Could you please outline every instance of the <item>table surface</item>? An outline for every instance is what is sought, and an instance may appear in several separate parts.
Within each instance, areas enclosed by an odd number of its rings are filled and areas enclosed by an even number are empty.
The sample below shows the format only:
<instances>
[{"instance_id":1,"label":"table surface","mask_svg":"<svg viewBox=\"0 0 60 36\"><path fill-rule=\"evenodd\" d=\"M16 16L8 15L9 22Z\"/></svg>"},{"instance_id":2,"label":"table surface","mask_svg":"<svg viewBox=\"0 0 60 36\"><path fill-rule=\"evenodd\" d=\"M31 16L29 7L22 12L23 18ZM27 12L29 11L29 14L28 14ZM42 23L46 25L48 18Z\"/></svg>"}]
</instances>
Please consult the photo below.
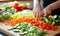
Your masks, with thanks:
<instances>
[{"instance_id":1,"label":"table surface","mask_svg":"<svg viewBox=\"0 0 60 36\"><path fill-rule=\"evenodd\" d=\"M8 35L2 32L0 32L0 36L8 36Z\"/></svg>"}]
</instances>

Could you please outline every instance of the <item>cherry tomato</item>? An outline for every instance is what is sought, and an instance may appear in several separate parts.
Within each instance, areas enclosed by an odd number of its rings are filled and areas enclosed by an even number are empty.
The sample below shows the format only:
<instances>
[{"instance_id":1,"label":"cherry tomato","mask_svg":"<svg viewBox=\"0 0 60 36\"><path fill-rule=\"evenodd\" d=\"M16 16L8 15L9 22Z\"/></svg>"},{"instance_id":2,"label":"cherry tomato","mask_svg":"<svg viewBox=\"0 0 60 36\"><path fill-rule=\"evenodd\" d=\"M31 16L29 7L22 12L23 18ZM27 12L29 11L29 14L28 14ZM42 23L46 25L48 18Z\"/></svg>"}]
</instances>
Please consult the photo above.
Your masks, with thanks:
<instances>
[{"instance_id":1,"label":"cherry tomato","mask_svg":"<svg viewBox=\"0 0 60 36\"><path fill-rule=\"evenodd\" d=\"M18 10L22 11L23 9L23 7L22 6L18 6Z\"/></svg>"},{"instance_id":2,"label":"cherry tomato","mask_svg":"<svg viewBox=\"0 0 60 36\"><path fill-rule=\"evenodd\" d=\"M15 3L13 7L16 9L18 9L18 5L20 4L16 3Z\"/></svg>"}]
</instances>

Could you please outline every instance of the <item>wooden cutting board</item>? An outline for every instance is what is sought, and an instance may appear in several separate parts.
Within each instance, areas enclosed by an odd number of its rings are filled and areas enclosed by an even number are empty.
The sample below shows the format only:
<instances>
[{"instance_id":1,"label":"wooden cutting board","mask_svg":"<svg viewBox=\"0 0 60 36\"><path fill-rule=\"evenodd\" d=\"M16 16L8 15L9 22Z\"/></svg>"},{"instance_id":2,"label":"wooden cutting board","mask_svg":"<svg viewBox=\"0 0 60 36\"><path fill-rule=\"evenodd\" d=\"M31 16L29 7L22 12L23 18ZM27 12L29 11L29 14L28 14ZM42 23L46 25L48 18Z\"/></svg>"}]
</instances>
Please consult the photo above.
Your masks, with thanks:
<instances>
[{"instance_id":1,"label":"wooden cutting board","mask_svg":"<svg viewBox=\"0 0 60 36\"><path fill-rule=\"evenodd\" d=\"M14 31L10 31L7 29L12 27L11 26L7 26L3 24L5 23L0 23L0 31L8 35L9 36L21 36L17 33L12 32Z\"/></svg>"},{"instance_id":2,"label":"wooden cutting board","mask_svg":"<svg viewBox=\"0 0 60 36\"><path fill-rule=\"evenodd\" d=\"M46 36L54 36L59 33L60 33L60 26L56 26L59 28L55 31L51 31L53 30L48 31L49 34ZM59 34L59 36L60 36L60 35Z\"/></svg>"},{"instance_id":3,"label":"wooden cutting board","mask_svg":"<svg viewBox=\"0 0 60 36\"><path fill-rule=\"evenodd\" d=\"M20 36L19 33L16 33L12 31L6 30L9 28L11 28L11 26L7 26L3 24L5 23L0 23L0 31L8 35L9 36ZM55 31L48 31L49 35L48 33L47 36L53 36L57 34L58 33L60 33L60 26L57 27L59 28Z\"/></svg>"}]
</instances>

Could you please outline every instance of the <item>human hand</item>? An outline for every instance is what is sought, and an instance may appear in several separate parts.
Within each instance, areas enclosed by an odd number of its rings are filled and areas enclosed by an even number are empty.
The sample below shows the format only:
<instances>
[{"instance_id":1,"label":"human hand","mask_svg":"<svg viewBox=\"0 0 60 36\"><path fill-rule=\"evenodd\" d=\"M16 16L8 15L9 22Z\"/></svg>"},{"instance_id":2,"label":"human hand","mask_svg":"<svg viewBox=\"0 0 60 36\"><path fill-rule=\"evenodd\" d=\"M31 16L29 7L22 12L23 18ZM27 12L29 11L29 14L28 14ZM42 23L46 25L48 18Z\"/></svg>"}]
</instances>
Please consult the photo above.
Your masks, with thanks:
<instances>
[{"instance_id":1,"label":"human hand","mask_svg":"<svg viewBox=\"0 0 60 36\"><path fill-rule=\"evenodd\" d=\"M34 10L33 12L35 16L37 19L38 20L41 16L42 18L43 13L41 12L36 11Z\"/></svg>"},{"instance_id":2,"label":"human hand","mask_svg":"<svg viewBox=\"0 0 60 36\"><path fill-rule=\"evenodd\" d=\"M54 10L58 8L60 8L60 0L57 1L49 5L43 10L44 16L46 16L50 15L52 10Z\"/></svg>"},{"instance_id":3,"label":"human hand","mask_svg":"<svg viewBox=\"0 0 60 36\"><path fill-rule=\"evenodd\" d=\"M33 12L35 16L37 19L38 20L42 15L42 11L40 3L40 0L33 0L33 4L34 2L33 7Z\"/></svg>"},{"instance_id":4,"label":"human hand","mask_svg":"<svg viewBox=\"0 0 60 36\"><path fill-rule=\"evenodd\" d=\"M42 12L43 12L43 16L47 16L51 15L51 11L52 11L51 7L48 7L44 8Z\"/></svg>"}]
</instances>

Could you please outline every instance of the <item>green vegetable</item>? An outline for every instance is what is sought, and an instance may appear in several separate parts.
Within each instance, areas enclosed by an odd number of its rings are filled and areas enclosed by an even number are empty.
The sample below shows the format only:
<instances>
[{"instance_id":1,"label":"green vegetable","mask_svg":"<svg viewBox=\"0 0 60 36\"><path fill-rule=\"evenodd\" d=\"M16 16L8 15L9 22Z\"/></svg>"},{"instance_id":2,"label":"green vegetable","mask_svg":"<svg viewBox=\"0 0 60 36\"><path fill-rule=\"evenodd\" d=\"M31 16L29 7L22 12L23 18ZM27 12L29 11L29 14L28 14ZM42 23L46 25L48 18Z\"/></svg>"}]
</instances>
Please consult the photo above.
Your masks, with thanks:
<instances>
[{"instance_id":1,"label":"green vegetable","mask_svg":"<svg viewBox=\"0 0 60 36\"><path fill-rule=\"evenodd\" d=\"M0 15L0 20L2 17L2 15Z\"/></svg>"},{"instance_id":2,"label":"green vegetable","mask_svg":"<svg viewBox=\"0 0 60 36\"><path fill-rule=\"evenodd\" d=\"M20 23L11 28L10 30L14 30L12 31L20 33L21 36L25 36L23 35L30 36L44 36L48 33L45 31L43 31L36 27L31 24L25 23L27 22L24 22Z\"/></svg>"},{"instance_id":3,"label":"green vegetable","mask_svg":"<svg viewBox=\"0 0 60 36\"><path fill-rule=\"evenodd\" d=\"M47 17L43 17L43 20L48 23L49 21Z\"/></svg>"},{"instance_id":4,"label":"green vegetable","mask_svg":"<svg viewBox=\"0 0 60 36\"><path fill-rule=\"evenodd\" d=\"M2 15L2 12L0 12L0 15Z\"/></svg>"},{"instance_id":5,"label":"green vegetable","mask_svg":"<svg viewBox=\"0 0 60 36\"><path fill-rule=\"evenodd\" d=\"M3 13L3 15L2 15L4 19L9 19L11 15L10 13L6 12L7 13Z\"/></svg>"},{"instance_id":6,"label":"green vegetable","mask_svg":"<svg viewBox=\"0 0 60 36\"><path fill-rule=\"evenodd\" d=\"M21 12L20 15L22 15L28 17L34 17L33 11L29 10L25 10Z\"/></svg>"},{"instance_id":7,"label":"green vegetable","mask_svg":"<svg viewBox=\"0 0 60 36\"><path fill-rule=\"evenodd\" d=\"M57 25L55 24L60 25L58 23L60 22L57 20L60 20L60 17L56 15L52 16L50 16L42 17L41 20L43 20L47 23L50 23L52 25Z\"/></svg>"},{"instance_id":8,"label":"green vegetable","mask_svg":"<svg viewBox=\"0 0 60 36\"><path fill-rule=\"evenodd\" d=\"M14 14L16 11L17 10L11 9L7 9L7 12Z\"/></svg>"},{"instance_id":9,"label":"green vegetable","mask_svg":"<svg viewBox=\"0 0 60 36\"><path fill-rule=\"evenodd\" d=\"M59 26L60 26L60 19L58 20L56 20L56 25Z\"/></svg>"},{"instance_id":10,"label":"green vegetable","mask_svg":"<svg viewBox=\"0 0 60 36\"><path fill-rule=\"evenodd\" d=\"M0 21L2 21L2 15L0 15Z\"/></svg>"},{"instance_id":11,"label":"green vegetable","mask_svg":"<svg viewBox=\"0 0 60 36\"><path fill-rule=\"evenodd\" d=\"M6 12L8 9L12 9L9 7L5 7Z\"/></svg>"},{"instance_id":12,"label":"green vegetable","mask_svg":"<svg viewBox=\"0 0 60 36\"><path fill-rule=\"evenodd\" d=\"M38 30L37 35L40 36L46 36L47 32L46 31Z\"/></svg>"},{"instance_id":13,"label":"green vegetable","mask_svg":"<svg viewBox=\"0 0 60 36\"><path fill-rule=\"evenodd\" d=\"M32 11L28 10L23 10L25 11L15 13L15 14L10 17L15 18L20 18L21 16L30 17L34 17L34 13L33 15Z\"/></svg>"}]
</instances>

